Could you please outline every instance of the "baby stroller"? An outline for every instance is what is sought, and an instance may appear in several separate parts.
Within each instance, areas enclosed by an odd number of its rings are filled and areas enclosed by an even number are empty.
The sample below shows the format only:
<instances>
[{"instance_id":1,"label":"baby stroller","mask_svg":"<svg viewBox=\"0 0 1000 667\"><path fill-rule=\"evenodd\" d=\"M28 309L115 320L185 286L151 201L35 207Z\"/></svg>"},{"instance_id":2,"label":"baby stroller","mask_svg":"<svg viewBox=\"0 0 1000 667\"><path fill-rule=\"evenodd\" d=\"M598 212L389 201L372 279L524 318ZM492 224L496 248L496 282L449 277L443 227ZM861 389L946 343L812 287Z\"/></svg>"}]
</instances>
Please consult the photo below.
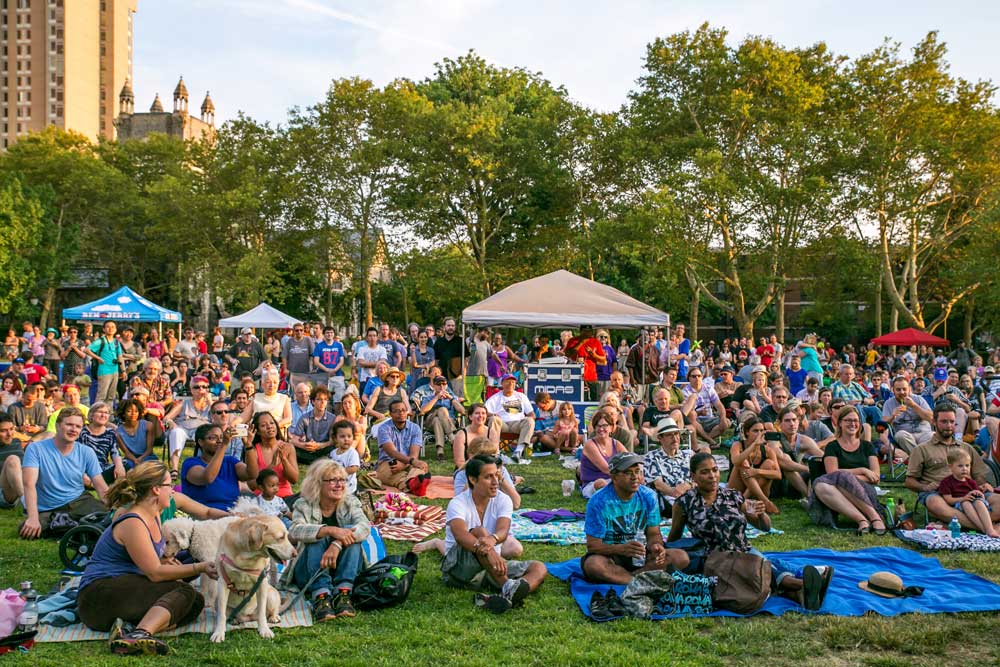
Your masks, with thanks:
<instances>
[{"instance_id":1,"label":"baby stroller","mask_svg":"<svg viewBox=\"0 0 1000 667\"><path fill-rule=\"evenodd\" d=\"M82 571L91 557L101 535L111 522L113 511L92 513L81 518L77 525L66 532L59 541L58 550L60 559L65 568L75 571Z\"/></svg>"}]
</instances>

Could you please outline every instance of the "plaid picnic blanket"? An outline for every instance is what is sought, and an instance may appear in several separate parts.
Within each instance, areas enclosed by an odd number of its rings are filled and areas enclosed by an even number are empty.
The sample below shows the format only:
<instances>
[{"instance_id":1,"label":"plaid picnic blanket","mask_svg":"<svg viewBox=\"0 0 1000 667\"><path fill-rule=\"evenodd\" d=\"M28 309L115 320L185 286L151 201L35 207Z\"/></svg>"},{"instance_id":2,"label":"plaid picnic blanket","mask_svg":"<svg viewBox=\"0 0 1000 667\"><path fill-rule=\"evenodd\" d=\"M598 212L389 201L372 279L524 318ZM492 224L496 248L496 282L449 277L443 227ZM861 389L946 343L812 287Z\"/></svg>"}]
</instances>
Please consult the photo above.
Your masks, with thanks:
<instances>
[{"instance_id":1,"label":"plaid picnic blanket","mask_svg":"<svg viewBox=\"0 0 1000 667\"><path fill-rule=\"evenodd\" d=\"M938 550L953 551L990 552L1000 552L1000 539L991 538L981 534L973 534L964 532L957 538L952 538L949 530L906 530L898 529L893 532L900 540L924 550L936 551Z\"/></svg>"},{"instance_id":2,"label":"plaid picnic blanket","mask_svg":"<svg viewBox=\"0 0 1000 667\"><path fill-rule=\"evenodd\" d=\"M390 512L388 516L376 522L379 531L384 539L416 542L424 539L443 529L445 525L445 509L437 506L416 505L416 509L401 509Z\"/></svg>"}]
</instances>

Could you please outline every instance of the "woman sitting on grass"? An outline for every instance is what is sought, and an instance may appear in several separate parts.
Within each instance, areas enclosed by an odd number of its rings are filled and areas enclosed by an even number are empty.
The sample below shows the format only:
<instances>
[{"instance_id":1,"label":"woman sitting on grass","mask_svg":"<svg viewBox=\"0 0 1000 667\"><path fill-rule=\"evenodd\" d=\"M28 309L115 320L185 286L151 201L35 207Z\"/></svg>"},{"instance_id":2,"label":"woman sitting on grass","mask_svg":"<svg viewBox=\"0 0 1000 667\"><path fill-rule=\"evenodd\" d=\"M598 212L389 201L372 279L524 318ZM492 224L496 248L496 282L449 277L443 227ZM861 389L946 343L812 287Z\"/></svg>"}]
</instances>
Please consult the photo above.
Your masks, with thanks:
<instances>
[{"instance_id":1,"label":"woman sitting on grass","mask_svg":"<svg viewBox=\"0 0 1000 667\"><path fill-rule=\"evenodd\" d=\"M863 535L873 531L879 535L885 534L886 526L879 514L877 497L874 487L880 479L880 470L876 450L870 442L861 439L861 415L854 406L847 405L840 408L836 415L836 427L835 438L825 446L823 461L826 473L813 482L813 490L808 511L815 524L835 527L834 513L841 514L857 524L857 535Z\"/></svg>"},{"instance_id":2,"label":"woman sitting on grass","mask_svg":"<svg viewBox=\"0 0 1000 667\"><path fill-rule=\"evenodd\" d=\"M580 465L578 472L583 498L588 499L610 482L610 474L608 463L615 454L629 451L622 443L612 437L615 424L615 415L602 409L596 412L591 419L591 427L594 433L593 437L586 441L583 448Z\"/></svg>"},{"instance_id":3,"label":"woman sitting on grass","mask_svg":"<svg viewBox=\"0 0 1000 667\"><path fill-rule=\"evenodd\" d=\"M679 497L673 507L671 531L667 539L667 543L682 539L685 526L690 530L692 536L704 543L707 552L720 551L753 554L764 558L763 554L751 547L745 535L748 520L762 529L761 519L765 518L763 502L755 500L746 500L741 493L732 488L721 488L719 470L711 454L700 451L691 458L690 467L694 487ZM833 572L832 566L805 566L801 577L797 577L777 559L769 558L772 569L772 591L796 602L809 611L821 609Z\"/></svg>"},{"instance_id":4,"label":"woman sitting on grass","mask_svg":"<svg viewBox=\"0 0 1000 667\"><path fill-rule=\"evenodd\" d=\"M201 562L183 565L163 557L165 541L161 531L160 514L170 506L174 488L167 466L158 460L141 463L109 487L106 496L106 503L116 511L112 524L102 534L81 578L77 609L81 621L93 630L110 631L109 644L112 652L118 654L167 654L167 644L152 636L158 632L189 623L199 616L204 606L204 596L184 581L204 573L215 578L215 562Z\"/></svg>"},{"instance_id":5,"label":"woman sitting on grass","mask_svg":"<svg viewBox=\"0 0 1000 667\"><path fill-rule=\"evenodd\" d=\"M733 444L730 453L732 469L728 482L729 487L752 500L760 501L768 514L777 514L781 511L769 498L770 489L773 482L782 478L776 451L766 445L764 424L754 415L749 415L740 426L742 437Z\"/></svg>"}]
</instances>

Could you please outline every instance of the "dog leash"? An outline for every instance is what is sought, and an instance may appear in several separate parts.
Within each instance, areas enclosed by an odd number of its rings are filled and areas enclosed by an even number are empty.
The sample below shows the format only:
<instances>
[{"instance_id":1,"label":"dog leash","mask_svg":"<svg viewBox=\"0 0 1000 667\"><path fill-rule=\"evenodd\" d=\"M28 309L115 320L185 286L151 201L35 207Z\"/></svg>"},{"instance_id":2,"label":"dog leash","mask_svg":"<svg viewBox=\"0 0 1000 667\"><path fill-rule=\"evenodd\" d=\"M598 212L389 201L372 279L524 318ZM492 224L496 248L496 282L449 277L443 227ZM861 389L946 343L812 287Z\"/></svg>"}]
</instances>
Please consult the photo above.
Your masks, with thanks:
<instances>
[{"instance_id":1,"label":"dog leash","mask_svg":"<svg viewBox=\"0 0 1000 667\"><path fill-rule=\"evenodd\" d=\"M301 598L322 572L327 571L323 568L319 568L309 579L304 586L300 587L298 591L284 604L283 604L279 610L279 615L284 613L286 611Z\"/></svg>"}]
</instances>

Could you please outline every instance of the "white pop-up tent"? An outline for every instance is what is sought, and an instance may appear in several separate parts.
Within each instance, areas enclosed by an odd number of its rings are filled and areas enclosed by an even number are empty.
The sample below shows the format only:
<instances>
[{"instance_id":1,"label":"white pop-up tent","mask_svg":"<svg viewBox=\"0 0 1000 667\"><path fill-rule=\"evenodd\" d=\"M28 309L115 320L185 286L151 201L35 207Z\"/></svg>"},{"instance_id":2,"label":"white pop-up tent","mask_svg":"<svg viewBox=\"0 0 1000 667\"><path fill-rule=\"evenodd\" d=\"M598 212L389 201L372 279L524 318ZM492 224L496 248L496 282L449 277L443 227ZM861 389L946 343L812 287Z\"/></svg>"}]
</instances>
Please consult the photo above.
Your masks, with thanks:
<instances>
[{"instance_id":1,"label":"white pop-up tent","mask_svg":"<svg viewBox=\"0 0 1000 667\"><path fill-rule=\"evenodd\" d=\"M587 324L597 327L629 329L657 326L669 326L669 315L643 303L614 288L585 278L565 270L557 271L515 284L465 309L462 314L463 325L544 328L578 327Z\"/></svg>"},{"instance_id":2,"label":"white pop-up tent","mask_svg":"<svg viewBox=\"0 0 1000 667\"><path fill-rule=\"evenodd\" d=\"M303 322L264 303L262 303L252 309L242 314L220 320L218 326L225 328L231 328L240 329L244 327L268 329L286 328Z\"/></svg>"}]
</instances>

